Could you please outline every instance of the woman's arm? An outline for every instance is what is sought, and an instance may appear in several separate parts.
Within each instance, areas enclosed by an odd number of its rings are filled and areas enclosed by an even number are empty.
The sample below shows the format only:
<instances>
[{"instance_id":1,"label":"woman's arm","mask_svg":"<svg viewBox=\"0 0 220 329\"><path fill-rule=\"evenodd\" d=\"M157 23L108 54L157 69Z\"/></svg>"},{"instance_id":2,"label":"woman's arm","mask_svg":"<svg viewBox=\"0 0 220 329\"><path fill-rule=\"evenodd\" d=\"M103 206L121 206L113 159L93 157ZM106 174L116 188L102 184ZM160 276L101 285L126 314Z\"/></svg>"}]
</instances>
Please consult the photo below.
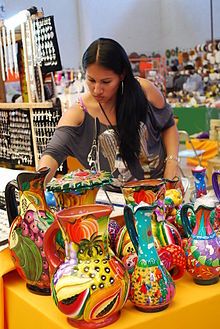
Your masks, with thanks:
<instances>
[{"instance_id":1,"label":"woman's arm","mask_svg":"<svg viewBox=\"0 0 220 329\"><path fill-rule=\"evenodd\" d=\"M173 125L162 132L162 136L164 145L166 150L166 154L167 154L165 165L164 178L171 179L171 180L176 176L178 176L180 180L179 181L176 186L180 188L182 192L182 193L184 197L184 191L181 180L179 167L178 164L179 141L178 131L176 125Z\"/></svg>"},{"instance_id":2,"label":"woman's arm","mask_svg":"<svg viewBox=\"0 0 220 329\"><path fill-rule=\"evenodd\" d=\"M171 179L177 174L178 168L178 158L179 144L179 140L178 133L176 125L174 125L169 128L163 131L162 134L163 142L166 150L167 158L165 168L164 177L167 178Z\"/></svg>"},{"instance_id":3,"label":"woman's arm","mask_svg":"<svg viewBox=\"0 0 220 329\"><path fill-rule=\"evenodd\" d=\"M80 108L79 104L75 104L75 105L66 111L62 116L58 124L58 127L64 126L63 129L65 129L65 126L76 126L81 124L84 118L84 111ZM51 155L49 150L48 153L44 154L43 155L40 160L38 166L38 170L41 168L46 166L50 168L50 171L45 180L46 183L50 181L54 176L57 170L59 165L57 160L56 159L54 155L53 157L51 152ZM59 143L59 150L66 150L66 139L58 139ZM53 149L56 149L56 145L54 141L51 147L51 143L47 144ZM61 146L63 145L60 143L64 143L63 148ZM62 152L58 154L61 155ZM47 152L47 148L45 151ZM57 141L56 138L55 141ZM66 158L66 153L65 156Z\"/></svg>"},{"instance_id":4,"label":"woman's arm","mask_svg":"<svg viewBox=\"0 0 220 329\"><path fill-rule=\"evenodd\" d=\"M48 174L45 179L45 184L47 184L54 176L58 168L58 164L56 160L51 156L47 154L46 154L41 157L41 158L38 165L38 170L43 167L48 167L50 168L50 172Z\"/></svg>"},{"instance_id":5,"label":"woman's arm","mask_svg":"<svg viewBox=\"0 0 220 329\"><path fill-rule=\"evenodd\" d=\"M165 104L165 99L162 93L153 83L146 79L140 78L139 77L137 78L146 97L149 102L155 107L159 109L160 109L164 108Z\"/></svg>"}]
</instances>

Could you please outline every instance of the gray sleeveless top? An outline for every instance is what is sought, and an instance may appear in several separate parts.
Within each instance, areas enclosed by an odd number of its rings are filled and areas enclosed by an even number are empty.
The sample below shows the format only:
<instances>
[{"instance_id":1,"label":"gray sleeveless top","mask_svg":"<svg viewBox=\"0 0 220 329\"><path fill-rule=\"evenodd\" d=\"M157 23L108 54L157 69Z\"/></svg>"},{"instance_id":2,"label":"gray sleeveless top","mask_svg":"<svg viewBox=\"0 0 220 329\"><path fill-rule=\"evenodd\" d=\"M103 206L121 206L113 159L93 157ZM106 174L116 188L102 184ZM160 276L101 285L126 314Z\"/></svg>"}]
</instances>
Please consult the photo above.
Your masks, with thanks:
<instances>
[{"instance_id":1,"label":"gray sleeveless top","mask_svg":"<svg viewBox=\"0 0 220 329\"><path fill-rule=\"evenodd\" d=\"M139 158L134 166L128 166L132 176L137 179L150 178L158 178L163 176L164 168L164 162L166 155L165 149L162 141L161 132L166 129L174 125L173 112L169 105L167 103L163 109L158 109L148 102L146 113L146 121L141 124L140 134L141 140L141 150ZM57 161L59 166L68 156L76 157L85 168L89 168L89 166L87 158L91 148L94 137L95 120L87 111L82 103L85 113L84 121L78 127L68 126L63 126L56 128L55 132L52 138L43 154L47 154L51 156ZM116 153L116 147L117 143L115 135L112 129L109 129L106 125L100 124L100 134L99 138L100 146L99 158L101 170L109 171L113 172L114 163L114 156ZM116 176L121 173L116 170L113 175ZM132 178L128 174L129 179Z\"/></svg>"}]
</instances>

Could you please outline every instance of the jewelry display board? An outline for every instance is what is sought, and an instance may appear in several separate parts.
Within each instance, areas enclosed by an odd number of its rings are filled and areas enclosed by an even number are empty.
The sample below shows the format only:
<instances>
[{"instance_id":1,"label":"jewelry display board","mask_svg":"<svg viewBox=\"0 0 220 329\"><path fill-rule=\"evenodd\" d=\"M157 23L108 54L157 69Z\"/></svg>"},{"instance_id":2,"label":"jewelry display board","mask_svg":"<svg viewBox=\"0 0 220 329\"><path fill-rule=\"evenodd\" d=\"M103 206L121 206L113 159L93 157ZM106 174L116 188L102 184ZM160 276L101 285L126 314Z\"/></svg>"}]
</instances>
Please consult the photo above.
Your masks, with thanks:
<instances>
[{"instance_id":1,"label":"jewelry display board","mask_svg":"<svg viewBox=\"0 0 220 329\"><path fill-rule=\"evenodd\" d=\"M14 104L0 103L0 162L7 162L15 165L36 167L41 156L52 136L54 132L62 113L60 101L56 101L56 105L51 102L44 103L20 104ZM59 168L58 173L65 173L66 169L65 165Z\"/></svg>"},{"instance_id":2,"label":"jewelry display board","mask_svg":"<svg viewBox=\"0 0 220 329\"><path fill-rule=\"evenodd\" d=\"M33 111L33 122L36 139L38 158L40 158L47 145L54 133L56 127L60 118L61 118L61 107L51 107L53 108L42 109L38 108L34 108Z\"/></svg>"},{"instance_id":3,"label":"jewelry display board","mask_svg":"<svg viewBox=\"0 0 220 329\"><path fill-rule=\"evenodd\" d=\"M54 20L54 16L46 16L48 17L43 17L33 22L35 36L36 38L36 44L41 53L41 62L40 60L41 69L43 73L53 72L62 70L61 60L60 57L58 44L56 34Z\"/></svg>"},{"instance_id":4,"label":"jewelry display board","mask_svg":"<svg viewBox=\"0 0 220 329\"><path fill-rule=\"evenodd\" d=\"M13 164L28 166L35 166L33 147L33 143L29 111L22 109L0 109L0 145L1 143L0 152L0 162L9 162Z\"/></svg>"},{"instance_id":5,"label":"jewelry display board","mask_svg":"<svg viewBox=\"0 0 220 329\"><path fill-rule=\"evenodd\" d=\"M45 83L43 79L43 74L50 73L53 82L53 72L62 68L61 63L53 16L43 17L43 13L38 11L36 7L32 7L18 13L14 16L0 23L0 82L4 85L10 75L14 75L20 79L22 103L0 103L0 162L3 162L10 166L23 167L38 167L38 162L53 134L60 118L62 114L61 103L56 97L56 93L55 89L47 102L45 99ZM66 163L58 169L58 173L66 173ZM5 97L0 97L4 101Z\"/></svg>"}]
</instances>

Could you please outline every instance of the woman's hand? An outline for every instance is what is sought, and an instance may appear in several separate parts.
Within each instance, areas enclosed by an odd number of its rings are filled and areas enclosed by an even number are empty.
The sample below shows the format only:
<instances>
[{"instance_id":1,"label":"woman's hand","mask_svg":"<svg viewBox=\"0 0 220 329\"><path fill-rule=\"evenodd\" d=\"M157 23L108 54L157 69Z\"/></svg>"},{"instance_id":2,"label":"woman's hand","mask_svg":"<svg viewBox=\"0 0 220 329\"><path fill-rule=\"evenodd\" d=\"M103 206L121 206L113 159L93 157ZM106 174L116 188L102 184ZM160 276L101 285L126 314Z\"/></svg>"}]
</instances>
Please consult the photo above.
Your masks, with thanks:
<instances>
[{"instance_id":1,"label":"woman's hand","mask_svg":"<svg viewBox=\"0 0 220 329\"><path fill-rule=\"evenodd\" d=\"M164 174L164 178L166 179L173 180L175 176L179 178L179 179L175 184L175 189L180 189L182 194L182 196L183 198L185 194L183 185L182 183L180 170L178 165L178 161L175 159L168 159L166 162L166 164Z\"/></svg>"}]
</instances>

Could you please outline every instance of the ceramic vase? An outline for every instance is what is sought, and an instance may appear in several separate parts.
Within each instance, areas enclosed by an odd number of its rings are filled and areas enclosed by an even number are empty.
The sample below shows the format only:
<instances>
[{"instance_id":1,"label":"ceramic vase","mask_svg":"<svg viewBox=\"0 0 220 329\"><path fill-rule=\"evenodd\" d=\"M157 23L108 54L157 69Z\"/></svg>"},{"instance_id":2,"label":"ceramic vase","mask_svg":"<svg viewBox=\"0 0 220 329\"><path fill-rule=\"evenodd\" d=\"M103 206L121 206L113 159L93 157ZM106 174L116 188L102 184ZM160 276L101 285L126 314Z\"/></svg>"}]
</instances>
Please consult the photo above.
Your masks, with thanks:
<instances>
[{"instance_id":1,"label":"ceramic vase","mask_svg":"<svg viewBox=\"0 0 220 329\"><path fill-rule=\"evenodd\" d=\"M198 198L202 196L207 194L206 184L205 180L206 168L204 168L199 166L192 169L192 173L194 181L196 194L196 198Z\"/></svg>"},{"instance_id":2,"label":"ceramic vase","mask_svg":"<svg viewBox=\"0 0 220 329\"><path fill-rule=\"evenodd\" d=\"M78 170L68 173L60 178L54 179L49 183L47 185L47 191L53 192L56 202L57 210L61 210L67 208L84 204L94 204L98 191L100 187L105 185L111 183L111 173L102 171L98 172L86 169L82 170L78 169Z\"/></svg>"},{"instance_id":3,"label":"ceramic vase","mask_svg":"<svg viewBox=\"0 0 220 329\"><path fill-rule=\"evenodd\" d=\"M149 204L156 202L156 208L154 209L151 221L153 237L158 252L161 259L164 263L168 271L172 273L174 279L178 279L182 277L184 273L186 265L186 261L184 251L182 248L182 242L180 234L175 226L165 220L165 201L166 181L159 179L148 179L144 180L125 183L122 188L122 191L127 205L132 204L130 205L140 204L141 202L145 202ZM126 227L119 231L116 242L116 252L119 257L128 260L129 264L130 266L130 259L125 256L134 252L134 248ZM168 247L172 245L172 248ZM128 263L126 262L126 267Z\"/></svg>"},{"instance_id":4,"label":"ceramic vase","mask_svg":"<svg viewBox=\"0 0 220 329\"><path fill-rule=\"evenodd\" d=\"M174 225L177 229L181 236L181 238L185 238L185 233L182 227L182 223L180 217L180 211L182 204L182 195L180 191L174 188L166 190L165 197L165 208L166 212L165 217L166 221Z\"/></svg>"},{"instance_id":5,"label":"ceramic vase","mask_svg":"<svg viewBox=\"0 0 220 329\"><path fill-rule=\"evenodd\" d=\"M193 206L192 204L184 204L181 210L181 217L184 229L188 237L187 242L185 246L185 252L187 260L187 266L186 268L193 278L194 282L201 285L208 285L216 283L219 281L220 259L220 243L218 238L210 222L210 215L215 206L215 204L210 200L206 198L198 198ZM196 219L196 223L194 228L192 231L189 221L187 213L189 208L190 209L195 212Z\"/></svg>"},{"instance_id":6,"label":"ceramic vase","mask_svg":"<svg viewBox=\"0 0 220 329\"><path fill-rule=\"evenodd\" d=\"M45 167L36 172L26 172L20 173L17 177L17 181L12 181L7 184L5 192L6 206L9 219L12 224L9 236L9 246L12 258L19 274L26 282L27 288L34 293L46 295L50 295L50 288L49 267L44 250L43 245L44 235L48 228L54 222L54 217L47 205L44 193L44 181L46 176L49 171L49 168ZM19 214L17 210L15 194L15 189L19 190L19 199L20 203L19 208Z\"/></svg>"},{"instance_id":7,"label":"ceramic vase","mask_svg":"<svg viewBox=\"0 0 220 329\"><path fill-rule=\"evenodd\" d=\"M220 174L220 170L215 170L212 174L212 185L216 196L219 202L220 202L220 192L218 180Z\"/></svg>"},{"instance_id":8,"label":"ceramic vase","mask_svg":"<svg viewBox=\"0 0 220 329\"><path fill-rule=\"evenodd\" d=\"M151 223L151 219L153 212L156 208L157 204L148 205L143 203L138 206L133 205L125 206L124 215L127 228L131 239L138 255L138 259L131 277L130 299L135 305L138 310L145 312L154 312L161 311L167 308L173 297L175 292L175 284L171 276L159 258L155 245L152 232ZM136 224L136 228L132 217L134 216Z\"/></svg>"},{"instance_id":9,"label":"ceramic vase","mask_svg":"<svg viewBox=\"0 0 220 329\"><path fill-rule=\"evenodd\" d=\"M51 283L54 301L60 311L64 313L67 317L68 322L75 327L84 328L99 328L110 324L117 320L120 314L120 311L127 299L130 281L128 273L120 260L115 257L108 245L108 223L110 214L112 210L111 206L100 205L89 205L77 206L62 210L57 213L57 218L50 228L47 230L44 241L44 246L47 258L50 265L51 275ZM55 237L59 229L61 230L65 246L65 260L60 259L56 251Z\"/></svg>"},{"instance_id":10,"label":"ceramic vase","mask_svg":"<svg viewBox=\"0 0 220 329\"><path fill-rule=\"evenodd\" d=\"M218 238L220 239L220 204L218 204L214 210L214 214L212 211L211 216L212 214L214 218L213 219L213 228Z\"/></svg>"}]
</instances>

